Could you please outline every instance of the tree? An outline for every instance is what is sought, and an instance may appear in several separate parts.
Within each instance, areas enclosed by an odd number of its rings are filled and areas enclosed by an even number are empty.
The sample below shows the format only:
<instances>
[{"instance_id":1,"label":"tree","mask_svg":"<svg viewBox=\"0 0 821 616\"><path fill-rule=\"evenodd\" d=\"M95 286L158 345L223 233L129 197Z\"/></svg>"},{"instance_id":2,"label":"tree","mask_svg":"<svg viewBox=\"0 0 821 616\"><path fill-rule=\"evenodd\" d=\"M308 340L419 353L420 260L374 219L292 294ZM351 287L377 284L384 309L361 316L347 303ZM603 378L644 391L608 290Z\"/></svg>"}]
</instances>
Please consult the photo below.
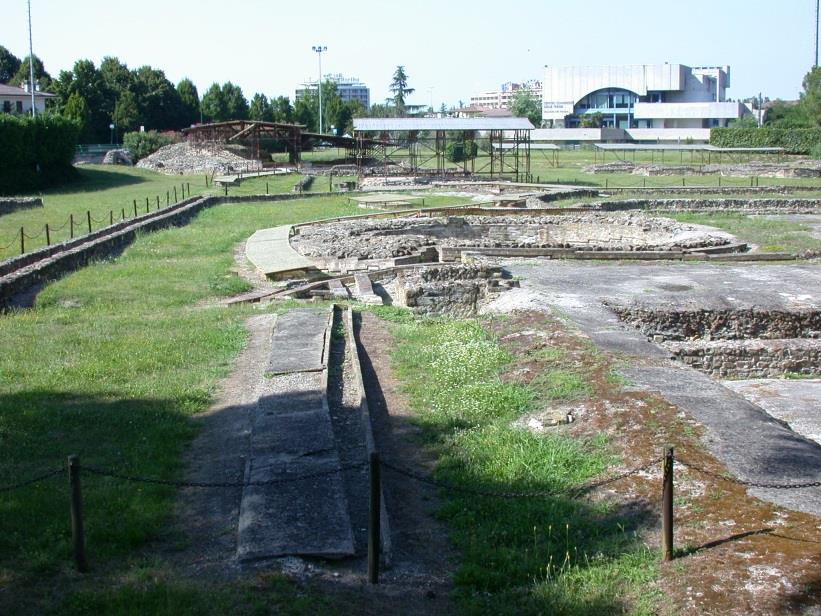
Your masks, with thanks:
<instances>
[{"instance_id":1,"label":"tree","mask_svg":"<svg viewBox=\"0 0 821 616\"><path fill-rule=\"evenodd\" d=\"M767 126L773 128L805 128L809 126L809 119L805 116L805 111L802 105L794 103L777 100L772 103L767 111L764 123Z\"/></svg>"},{"instance_id":2,"label":"tree","mask_svg":"<svg viewBox=\"0 0 821 616\"><path fill-rule=\"evenodd\" d=\"M122 134L126 132L137 130L141 123L141 118L139 109L135 95L129 89L122 92L115 104L112 116L112 121L115 125L118 131Z\"/></svg>"},{"instance_id":3,"label":"tree","mask_svg":"<svg viewBox=\"0 0 821 616\"><path fill-rule=\"evenodd\" d=\"M208 121L212 122L223 121L227 116L227 110L222 90L219 84L213 83L202 97L201 105L203 114Z\"/></svg>"},{"instance_id":4,"label":"tree","mask_svg":"<svg viewBox=\"0 0 821 616\"><path fill-rule=\"evenodd\" d=\"M131 88L133 80L133 76L127 65L121 62L115 57L108 56L103 58L99 69L100 77L108 90L112 100L116 100L123 92Z\"/></svg>"},{"instance_id":5,"label":"tree","mask_svg":"<svg viewBox=\"0 0 821 616\"><path fill-rule=\"evenodd\" d=\"M810 127L817 127L821 126L821 67L813 67L803 79L803 84L804 91L801 95L800 104Z\"/></svg>"},{"instance_id":6,"label":"tree","mask_svg":"<svg viewBox=\"0 0 821 616\"><path fill-rule=\"evenodd\" d=\"M0 46L0 84L6 84L10 83L20 68L21 60L13 54L6 48L4 46Z\"/></svg>"},{"instance_id":7,"label":"tree","mask_svg":"<svg viewBox=\"0 0 821 616\"><path fill-rule=\"evenodd\" d=\"M248 113L248 117L253 120L267 121L271 122L274 121L274 112L273 108L265 95L260 93L255 93L251 101Z\"/></svg>"},{"instance_id":8,"label":"tree","mask_svg":"<svg viewBox=\"0 0 821 616\"><path fill-rule=\"evenodd\" d=\"M600 112L596 112L592 114L585 114L581 116L580 121L580 126L583 128L601 128L603 121L603 117Z\"/></svg>"},{"instance_id":9,"label":"tree","mask_svg":"<svg viewBox=\"0 0 821 616\"><path fill-rule=\"evenodd\" d=\"M358 99L352 99L343 104L339 112L336 117L335 125L337 128L337 135L353 134L353 119L359 117L363 117L367 114L363 104Z\"/></svg>"},{"instance_id":10,"label":"tree","mask_svg":"<svg viewBox=\"0 0 821 616\"><path fill-rule=\"evenodd\" d=\"M397 115L401 117L405 115L406 97L414 92L416 89L408 87L408 77L404 70L404 66L400 65L396 67L389 89L394 94L391 100L396 109Z\"/></svg>"},{"instance_id":11,"label":"tree","mask_svg":"<svg viewBox=\"0 0 821 616\"><path fill-rule=\"evenodd\" d=\"M177 92L180 99L180 116L178 122L179 127L187 127L200 121L201 116L199 95L196 87L190 79L184 78L176 86Z\"/></svg>"},{"instance_id":12,"label":"tree","mask_svg":"<svg viewBox=\"0 0 821 616\"><path fill-rule=\"evenodd\" d=\"M80 126L81 139L85 132L89 122L91 115L85 100L78 92L72 92L62 110L62 115L67 118L77 121Z\"/></svg>"},{"instance_id":13,"label":"tree","mask_svg":"<svg viewBox=\"0 0 821 616\"><path fill-rule=\"evenodd\" d=\"M519 89L514 95L511 102L511 112L517 117L527 117L533 125L538 128L541 125L542 115L541 103L531 90L525 89Z\"/></svg>"},{"instance_id":14,"label":"tree","mask_svg":"<svg viewBox=\"0 0 821 616\"><path fill-rule=\"evenodd\" d=\"M338 117L343 108L343 103L338 93L338 89L336 83L330 80L326 80L322 85L322 98L323 130L327 133L333 125L337 135L341 134L342 127L339 125Z\"/></svg>"},{"instance_id":15,"label":"tree","mask_svg":"<svg viewBox=\"0 0 821 616\"><path fill-rule=\"evenodd\" d=\"M285 96L278 96L276 99L272 100L272 105L274 117L274 121L282 123L292 123L294 120L294 109L290 102L289 97Z\"/></svg>"},{"instance_id":16,"label":"tree","mask_svg":"<svg viewBox=\"0 0 821 616\"><path fill-rule=\"evenodd\" d=\"M307 131L314 132L318 130L318 103L316 102L317 96L312 93L307 93L297 99L294 106L294 118L297 123L305 126Z\"/></svg>"},{"instance_id":17,"label":"tree","mask_svg":"<svg viewBox=\"0 0 821 616\"><path fill-rule=\"evenodd\" d=\"M164 130L178 128L182 107L180 97L175 87L166 77L163 71L147 65L138 68L133 73L133 90L139 107L142 120L147 129Z\"/></svg>"},{"instance_id":18,"label":"tree","mask_svg":"<svg viewBox=\"0 0 821 616\"><path fill-rule=\"evenodd\" d=\"M753 129L758 128L758 123L755 117L751 115L747 115L740 118L734 119L730 121L728 126L731 128L742 129Z\"/></svg>"},{"instance_id":19,"label":"tree","mask_svg":"<svg viewBox=\"0 0 821 616\"><path fill-rule=\"evenodd\" d=\"M225 120L243 120L248 118L248 103L244 96L240 87L235 85L229 81L224 84L222 88L228 116Z\"/></svg>"},{"instance_id":20,"label":"tree","mask_svg":"<svg viewBox=\"0 0 821 616\"><path fill-rule=\"evenodd\" d=\"M46 72L42 62L35 54L33 57L33 68L35 84L41 91L50 91L52 79L48 72ZM30 79L29 57L27 55L21 62L16 72L9 82L12 86L23 87Z\"/></svg>"}]
</instances>

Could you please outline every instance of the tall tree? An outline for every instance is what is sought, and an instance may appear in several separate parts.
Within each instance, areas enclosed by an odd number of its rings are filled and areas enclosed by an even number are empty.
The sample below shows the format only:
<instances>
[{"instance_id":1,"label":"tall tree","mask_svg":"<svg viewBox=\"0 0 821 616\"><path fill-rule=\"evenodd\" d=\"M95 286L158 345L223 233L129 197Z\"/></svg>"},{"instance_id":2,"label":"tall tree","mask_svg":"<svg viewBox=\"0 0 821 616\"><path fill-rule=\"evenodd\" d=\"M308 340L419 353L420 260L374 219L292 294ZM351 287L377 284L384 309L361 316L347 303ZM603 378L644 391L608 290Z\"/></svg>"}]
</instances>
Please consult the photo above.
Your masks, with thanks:
<instances>
[{"instance_id":1,"label":"tall tree","mask_svg":"<svg viewBox=\"0 0 821 616\"><path fill-rule=\"evenodd\" d=\"M821 126L821 67L816 66L811 69L803 79L803 85L804 91L801 95L800 104L810 126L815 127Z\"/></svg>"},{"instance_id":2,"label":"tall tree","mask_svg":"<svg viewBox=\"0 0 821 616\"><path fill-rule=\"evenodd\" d=\"M242 120L248 118L249 107L247 102L240 87L229 81L223 85L222 90L228 116L225 120Z\"/></svg>"},{"instance_id":3,"label":"tall tree","mask_svg":"<svg viewBox=\"0 0 821 616\"><path fill-rule=\"evenodd\" d=\"M115 125L120 135L136 130L142 124L139 108L136 97L130 90L125 90L119 97L115 104L112 116L112 121Z\"/></svg>"},{"instance_id":4,"label":"tall tree","mask_svg":"<svg viewBox=\"0 0 821 616\"><path fill-rule=\"evenodd\" d=\"M249 119L255 120L266 121L270 122L274 121L274 111L272 106L265 95L261 93L255 93L250 104L248 115Z\"/></svg>"},{"instance_id":5,"label":"tall tree","mask_svg":"<svg viewBox=\"0 0 821 616\"><path fill-rule=\"evenodd\" d=\"M62 115L71 119L75 120L80 124L81 130L81 140L85 136L86 131L89 127L89 122L91 115L85 99L77 92L73 92L68 98L62 110Z\"/></svg>"},{"instance_id":6,"label":"tall tree","mask_svg":"<svg viewBox=\"0 0 821 616\"><path fill-rule=\"evenodd\" d=\"M48 72L45 70L43 62L35 55L33 57L33 68L35 84L41 91L50 91L52 79ZM16 72L9 82L13 86L21 87L30 81L30 75L29 58L27 55L21 62Z\"/></svg>"},{"instance_id":7,"label":"tall tree","mask_svg":"<svg viewBox=\"0 0 821 616\"><path fill-rule=\"evenodd\" d=\"M514 95L511 102L511 112L517 117L527 117L533 125L538 128L541 125L542 115L541 103L537 96L532 93L532 91L525 89L520 89Z\"/></svg>"},{"instance_id":8,"label":"tall tree","mask_svg":"<svg viewBox=\"0 0 821 616\"><path fill-rule=\"evenodd\" d=\"M180 101L180 116L178 123L178 127L186 127L199 122L201 117L200 110L200 101L197 89L190 79L184 78L178 83L176 87Z\"/></svg>"},{"instance_id":9,"label":"tall tree","mask_svg":"<svg viewBox=\"0 0 821 616\"><path fill-rule=\"evenodd\" d=\"M295 122L305 126L307 131L315 133L318 129L318 107L317 96L312 93L307 93L297 99L294 106L294 118Z\"/></svg>"},{"instance_id":10,"label":"tall tree","mask_svg":"<svg viewBox=\"0 0 821 616\"><path fill-rule=\"evenodd\" d=\"M203 113L206 119L211 122L215 122L224 121L227 116L227 109L222 89L218 83L213 83L203 95L201 104Z\"/></svg>"},{"instance_id":11,"label":"tall tree","mask_svg":"<svg viewBox=\"0 0 821 616\"><path fill-rule=\"evenodd\" d=\"M149 66L143 66L133 71L133 90L139 106L142 119L146 129L163 130L178 128L178 122L180 115L181 103L179 95L175 87L166 77L163 71Z\"/></svg>"},{"instance_id":12,"label":"tall tree","mask_svg":"<svg viewBox=\"0 0 821 616\"><path fill-rule=\"evenodd\" d=\"M322 101L323 107L322 111L323 117L323 129L326 133L330 131L333 125L336 134L341 134L342 127L339 125L338 116L342 110L343 104L338 92L338 88L336 83L330 80L326 80L322 85Z\"/></svg>"},{"instance_id":13,"label":"tall tree","mask_svg":"<svg viewBox=\"0 0 821 616\"><path fill-rule=\"evenodd\" d=\"M13 54L6 48L4 46L0 46L0 84L6 84L10 83L19 69L21 64L21 60Z\"/></svg>"},{"instance_id":14,"label":"tall tree","mask_svg":"<svg viewBox=\"0 0 821 616\"><path fill-rule=\"evenodd\" d=\"M274 116L274 121L284 123L290 123L294 122L294 109L288 96L278 96L276 99L272 100L272 104Z\"/></svg>"},{"instance_id":15,"label":"tall tree","mask_svg":"<svg viewBox=\"0 0 821 616\"><path fill-rule=\"evenodd\" d=\"M397 115L401 117L405 115L406 97L413 93L416 89L408 87L408 77L403 66L401 65L396 67L389 89L393 93L392 102L396 109Z\"/></svg>"}]
</instances>

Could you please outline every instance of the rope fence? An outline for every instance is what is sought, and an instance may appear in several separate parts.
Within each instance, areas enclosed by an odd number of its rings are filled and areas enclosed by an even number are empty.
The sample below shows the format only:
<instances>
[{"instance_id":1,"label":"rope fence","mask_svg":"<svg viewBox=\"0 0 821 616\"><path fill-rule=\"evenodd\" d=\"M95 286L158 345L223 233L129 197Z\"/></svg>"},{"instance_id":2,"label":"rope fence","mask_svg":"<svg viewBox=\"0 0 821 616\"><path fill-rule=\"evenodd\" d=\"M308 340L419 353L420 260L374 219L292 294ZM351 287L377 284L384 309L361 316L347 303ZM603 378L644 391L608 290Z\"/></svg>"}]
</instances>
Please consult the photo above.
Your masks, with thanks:
<instances>
[{"instance_id":1,"label":"rope fence","mask_svg":"<svg viewBox=\"0 0 821 616\"><path fill-rule=\"evenodd\" d=\"M85 222L76 221L73 213L60 225L45 223L39 232L28 231L22 225L14 238L7 244L0 245L0 252L5 252L15 245L19 245L19 254L23 254L32 249L32 245L27 246L26 241L30 241L45 237L45 241L40 243L47 247L52 245L55 234L67 228L69 229L68 239L75 239L75 229L86 229L88 235L95 231L94 225L98 225L97 230L112 226L116 223L130 219L126 214L126 208L122 208L119 217L113 209L109 210L108 217L96 218L89 209L85 212ZM157 195L153 200L146 196L145 214L150 213L153 207L157 212L163 208L161 196ZM171 190L166 192L165 207L176 205L179 201L176 185L173 190L173 200ZM189 198L191 194L189 181L180 185L181 199ZM136 198L133 202L133 219L140 215Z\"/></svg>"},{"instance_id":2,"label":"rope fence","mask_svg":"<svg viewBox=\"0 0 821 616\"><path fill-rule=\"evenodd\" d=\"M382 467L398 477L425 484L445 492L487 498L513 499L577 498L591 491L649 470L662 462L662 560L673 560L673 503L674 455L672 447L668 447L663 455L620 473L592 481L580 486L548 490L522 491L487 490L440 480L391 461L383 461L377 452L371 453L368 461L341 464L329 469L305 474L280 476L262 481L251 480L210 482L172 480L123 473L91 466L81 466L78 456L68 456L68 466L73 553L76 568L82 572L88 570L84 539L81 479L82 474L133 483L158 485L179 488L212 489L234 489L278 485L323 478L349 471L369 469L368 579L375 584L379 581L379 556L381 552L381 501L382 497L381 472ZM821 487L821 481L803 482L764 482L743 480L710 470L684 459L678 459L682 467L715 480L752 488L784 490L803 489ZM65 472L67 468L58 468L38 474L23 481L0 487L0 493L7 493L39 484ZM345 450L362 449L356 445Z\"/></svg>"}]
</instances>

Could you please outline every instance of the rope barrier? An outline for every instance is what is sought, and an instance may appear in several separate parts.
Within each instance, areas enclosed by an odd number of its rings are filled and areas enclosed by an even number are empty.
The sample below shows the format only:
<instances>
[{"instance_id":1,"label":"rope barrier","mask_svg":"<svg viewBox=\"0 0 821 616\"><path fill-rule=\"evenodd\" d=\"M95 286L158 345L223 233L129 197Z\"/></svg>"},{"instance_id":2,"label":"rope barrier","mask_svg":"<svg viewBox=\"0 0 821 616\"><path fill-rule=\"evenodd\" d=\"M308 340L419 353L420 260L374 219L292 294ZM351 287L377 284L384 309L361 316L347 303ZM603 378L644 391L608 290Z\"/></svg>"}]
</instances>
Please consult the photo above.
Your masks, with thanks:
<instances>
[{"instance_id":1,"label":"rope barrier","mask_svg":"<svg viewBox=\"0 0 821 616\"><path fill-rule=\"evenodd\" d=\"M676 461L687 468L712 478L742 486L766 489L801 489L815 487L821 487L821 481L800 483L766 483L762 482L746 481L711 471L682 459L677 457Z\"/></svg>"},{"instance_id":2,"label":"rope barrier","mask_svg":"<svg viewBox=\"0 0 821 616\"><path fill-rule=\"evenodd\" d=\"M177 487L206 488L227 488L254 487L289 483L327 476L353 469L366 467L368 463L362 462L354 464L342 466L324 471L289 477L278 478L262 481L222 482L199 482L166 480L148 477L127 475L87 466L82 466L81 470L90 474L123 480L135 483L144 483Z\"/></svg>"},{"instance_id":3,"label":"rope barrier","mask_svg":"<svg viewBox=\"0 0 821 616\"><path fill-rule=\"evenodd\" d=\"M42 482L43 481L66 471L61 468L46 473L15 484L0 487L0 493L9 492Z\"/></svg>"}]
</instances>

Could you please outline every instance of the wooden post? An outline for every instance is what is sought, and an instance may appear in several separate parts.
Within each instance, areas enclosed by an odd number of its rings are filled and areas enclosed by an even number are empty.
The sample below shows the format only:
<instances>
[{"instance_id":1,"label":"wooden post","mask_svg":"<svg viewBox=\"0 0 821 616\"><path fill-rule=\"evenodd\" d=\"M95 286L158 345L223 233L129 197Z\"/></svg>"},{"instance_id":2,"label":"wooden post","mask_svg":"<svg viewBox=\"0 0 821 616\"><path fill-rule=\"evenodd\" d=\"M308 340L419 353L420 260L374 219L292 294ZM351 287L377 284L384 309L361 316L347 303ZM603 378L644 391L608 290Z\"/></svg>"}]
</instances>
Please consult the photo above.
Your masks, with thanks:
<instances>
[{"instance_id":1,"label":"wooden post","mask_svg":"<svg viewBox=\"0 0 821 616\"><path fill-rule=\"evenodd\" d=\"M718 178L718 187L721 187L721 176L719 173Z\"/></svg>"},{"instance_id":2,"label":"wooden post","mask_svg":"<svg viewBox=\"0 0 821 616\"><path fill-rule=\"evenodd\" d=\"M87 221L88 233L90 234L92 231L92 224L90 212L91 211L87 210Z\"/></svg>"},{"instance_id":3,"label":"wooden post","mask_svg":"<svg viewBox=\"0 0 821 616\"><path fill-rule=\"evenodd\" d=\"M45 225L45 233L47 244L47 246L50 246L50 232L49 225L47 222Z\"/></svg>"},{"instance_id":4,"label":"wooden post","mask_svg":"<svg viewBox=\"0 0 821 616\"><path fill-rule=\"evenodd\" d=\"M227 196L228 194L228 183L224 184L224 195Z\"/></svg>"},{"instance_id":5,"label":"wooden post","mask_svg":"<svg viewBox=\"0 0 821 616\"><path fill-rule=\"evenodd\" d=\"M174 203L177 203L177 190L175 185L174 188Z\"/></svg>"},{"instance_id":6,"label":"wooden post","mask_svg":"<svg viewBox=\"0 0 821 616\"><path fill-rule=\"evenodd\" d=\"M137 212L137 205L136 200L135 198L133 202L134 210L134 217L137 217L138 213Z\"/></svg>"},{"instance_id":7,"label":"wooden post","mask_svg":"<svg viewBox=\"0 0 821 616\"><path fill-rule=\"evenodd\" d=\"M21 226L20 231L20 254L24 254L25 250L25 236L24 227Z\"/></svg>"},{"instance_id":8,"label":"wooden post","mask_svg":"<svg viewBox=\"0 0 821 616\"><path fill-rule=\"evenodd\" d=\"M188 196L190 199L190 182L187 182L186 184Z\"/></svg>"},{"instance_id":9,"label":"wooden post","mask_svg":"<svg viewBox=\"0 0 821 616\"><path fill-rule=\"evenodd\" d=\"M149 213L150 211L150 202L148 197L146 197L146 213Z\"/></svg>"},{"instance_id":10,"label":"wooden post","mask_svg":"<svg viewBox=\"0 0 821 616\"><path fill-rule=\"evenodd\" d=\"M682 187L685 187L685 181L686 181L685 177L682 177Z\"/></svg>"},{"instance_id":11,"label":"wooden post","mask_svg":"<svg viewBox=\"0 0 821 616\"><path fill-rule=\"evenodd\" d=\"M160 208L160 199L159 195L157 196L156 197L156 206L159 211Z\"/></svg>"},{"instance_id":12,"label":"wooden post","mask_svg":"<svg viewBox=\"0 0 821 616\"><path fill-rule=\"evenodd\" d=\"M125 221L125 212L124 208L121 208L121 220Z\"/></svg>"},{"instance_id":13,"label":"wooden post","mask_svg":"<svg viewBox=\"0 0 821 616\"><path fill-rule=\"evenodd\" d=\"M166 206L169 206L170 204L170 194L168 190L166 193Z\"/></svg>"},{"instance_id":14,"label":"wooden post","mask_svg":"<svg viewBox=\"0 0 821 616\"><path fill-rule=\"evenodd\" d=\"M85 548L84 532L82 510L82 498L80 476L80 461L78 456L71 454L68 458L68 466L70 489L70 505L72 540L73 553L76 567L79 572L87 572L89 568L86 557Z\"/></svg>"},{"instance_id":15,"label":"wooden post","mask_svg":"<svg viewBox=\"0 0 821 616\"><path fill-rule=\"evenodd\" d=\"M381 503L380 468L379 453L371 452L369 461L370 473L368 548L368 581L372 584L379 584L379 567L381 538L380 533L380 507Z\"/></svg>"},{"instance_id":16,"label":"wooden post","mask_svg":"<svg viewBox=\"0 0 821 616\"><path fill-rule=\"evenodd\" d=\"M114 221L113 210L110 210L110 225L113 225L114 223Z\"/></svg>"},{"instance_id":17,"label":"wooden post","mask_svg":"<svg viewBox=\"0 0 821 616\"><path fill-rule=\"evenodd\" d=\"M266 195L270 194L269 193L269 184L266 180Z\"/></svg>"},{"instance_id":18,"label":"wooden post","mask_svg":"<svg viewBox=\"0 0 821 616\"><path fill-rule=\"evenodd\" d=\"M74 213L70 214L69 222L70 230L70 239L74 239L74 221L73 214Z\"/></svg>"},{"instance_id":19,"label":"wooden post","mask_svg":"<svg viewBox=\"0 0 821 616\"><path fill-rule=\"evenodd\" d=\"M663 473L662 517L662 545L663 561L669 561L673 559L673 487L674 459L674 447L668 446L665 451Z\"/></svg>"}]
</instances>

